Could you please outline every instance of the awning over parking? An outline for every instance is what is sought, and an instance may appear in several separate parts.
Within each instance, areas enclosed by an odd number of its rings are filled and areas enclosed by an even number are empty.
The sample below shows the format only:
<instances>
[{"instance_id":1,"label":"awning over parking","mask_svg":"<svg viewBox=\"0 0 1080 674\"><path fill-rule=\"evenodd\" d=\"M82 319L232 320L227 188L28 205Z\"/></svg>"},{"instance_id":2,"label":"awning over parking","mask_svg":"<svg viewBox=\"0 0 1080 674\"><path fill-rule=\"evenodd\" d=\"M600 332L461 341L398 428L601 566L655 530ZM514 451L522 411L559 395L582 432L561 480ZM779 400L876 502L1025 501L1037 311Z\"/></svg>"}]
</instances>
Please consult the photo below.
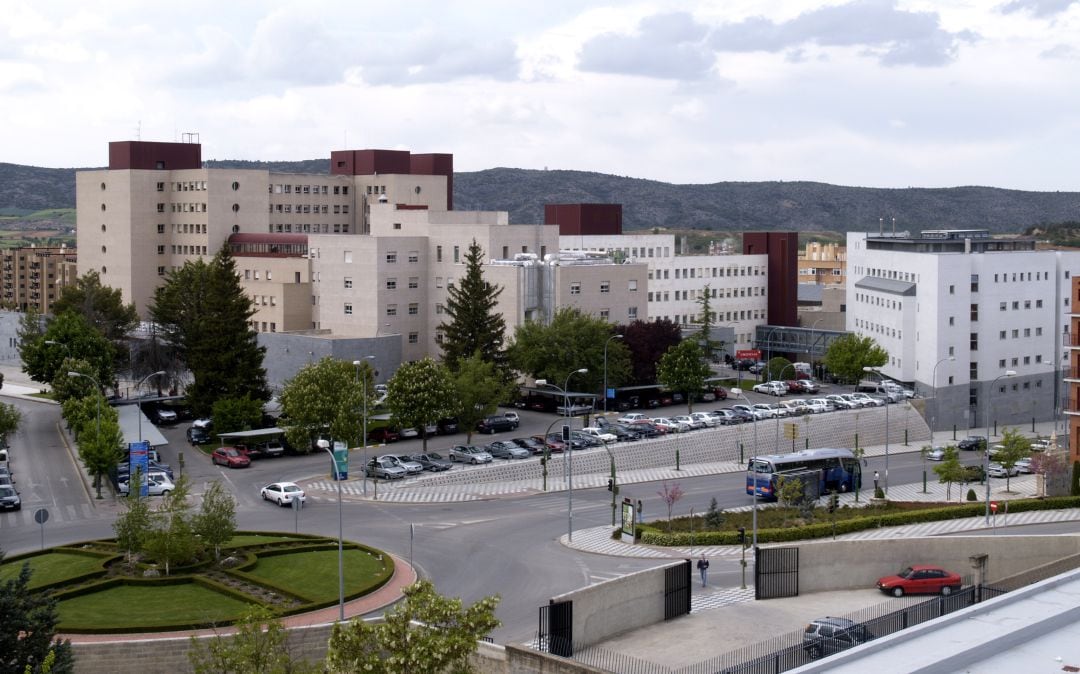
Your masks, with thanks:
<instances>
[{"instance_id":1,"label":"awning over parking","mask_svg":"<svg viewBox=\"0 0 1080 674\"><path fill-rule=\"evenodd\" d=\"M139 442L140 418L141 416L141 427L142 439L148 441L151 447L160 447L168 444L167 440L141 411L138 405L122 405L114 408L118 415L118 421L124 444Z\"/></svg>"},{"instance_id":2,"label":"awning over parking","mask_svg":"<svg viewBox=\"0 0 1080 674\"><path fill-rule=\"evenodd\" d=\"M270 428L252 430L224 433L217 434L221 440L239 440L275 436L283 435L286 431L281 428L274 427Z\"/></svg>"}]
</instances>

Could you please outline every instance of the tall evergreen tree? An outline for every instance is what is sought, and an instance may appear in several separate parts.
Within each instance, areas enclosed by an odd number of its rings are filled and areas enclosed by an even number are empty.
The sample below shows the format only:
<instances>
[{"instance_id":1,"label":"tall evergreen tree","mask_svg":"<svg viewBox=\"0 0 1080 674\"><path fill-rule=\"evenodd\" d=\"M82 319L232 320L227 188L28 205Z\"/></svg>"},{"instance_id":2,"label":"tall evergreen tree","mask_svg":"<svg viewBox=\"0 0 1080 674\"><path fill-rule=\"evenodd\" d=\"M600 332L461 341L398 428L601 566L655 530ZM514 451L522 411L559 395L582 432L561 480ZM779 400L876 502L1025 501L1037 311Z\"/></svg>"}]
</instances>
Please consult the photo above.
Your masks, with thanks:
<instances>
[{"instance_id":1,"label":"tall evergreen tree","mask_svg":"<svg viewBox=\"0 0 1080 674\"><path fill-rule=\"evenodd\" d=\"M711 332L716 320L717 315L711 306L712 293L710 285L705 284L701 296L696 300L701 310L697 320L701 326L699 333L699 341L706 362L713 362L714 352L717 348L723 350L725 345L722 341L718 342L711 339Z\"/></svg>"},{"instance_id":2,"label":"tall evergreen tree","mask_svg":"<svg viewBox=\"0 0 1080 674\"><path fill-rule=\"evenodd\" d=\"M30 587L31 571L29 563L24 563L18 575L0 583L0 672L42 672L41 666L51 651L54 657L49 671L58 674L71 672L75 669L69 641L54 641L56 625L58 621L55 601L47 593L31 591ZM0 549L0 562L4 552Z\"/></svg>"},{"instance_id":3,"label":"tall evergreen tree","mask_svg":"<svg viewBox=\"0 0 1080 674\"><path fill-rule=\"evenodd\" d=\"M507 360L504 349L506 324L502 314L495 311L498 298L503 289L484 280L482 267L483 251L474 238L465 256L466 269L464 277L455 285L449 288L446 310L449 319L438 326L443 335L442 347L444 363L453 371L457 370L459 362L468 358L478 351L484 361L493 363L500 372L505 372Z\"/></svg>"},{"instance_id":4,"label":"tall evergreen tree","mask_svg":"<svg viewBox=\"0 0 1080 674\"><path fill-rule=\"evenodd\" d=\"M257 336L248 321L256 313L251 300L242 290L233 260L226 243L209 263L202 260L189 261L180 269L170 273L164 284L156 289L149 313L193 375L194 382L187 388L187 401L197 415L209 414L214 403L221 398L241 398L245 396L264 401L270 397L263 362L265 348L258 345Z\"/></svg>"}]
</instances>

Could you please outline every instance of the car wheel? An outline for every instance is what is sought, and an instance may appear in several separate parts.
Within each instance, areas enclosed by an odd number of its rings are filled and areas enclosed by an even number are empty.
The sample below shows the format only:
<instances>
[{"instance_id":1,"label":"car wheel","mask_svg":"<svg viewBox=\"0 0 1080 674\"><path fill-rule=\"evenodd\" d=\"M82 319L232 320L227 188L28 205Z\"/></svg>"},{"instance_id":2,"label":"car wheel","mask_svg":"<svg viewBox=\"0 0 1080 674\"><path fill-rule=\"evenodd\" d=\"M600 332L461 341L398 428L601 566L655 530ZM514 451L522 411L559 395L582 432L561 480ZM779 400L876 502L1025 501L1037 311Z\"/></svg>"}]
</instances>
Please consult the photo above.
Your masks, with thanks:
<instances>
[{"instance_id":1,"label":"car wheel","mask_svg":"<svg viewBox=\"0 0 1080 674\"><path fill-rule=\"evenodd\" d=\"M479 460L475 458L474 457L471 461L472 464L475 465L479 463Z\"/></svg>"},{"instance_id":2,"label":"car wheel","mask_svg":"<svg viewBox=\"0 0 1080 674\"><path fill-rule=\"evenodd\" d=\"M893 588L891 593L895 597L902 597L904 593L904 591L902 587L896 587L894 588Z\"/></svg>"},{"instance_id":3,"label":"car wheel","mask_svg":"<svg viewBox=\"0 0 1080 674\"><path fill-rule=\"evenodd\" d=\"M284 506L283 505L283 501L281 497L278 497L277 500L277 505L280 507Z\"/></svg>"},{"instance_id":4,"label":"car wheel","mask_svg":"<svg viewBox=\"0 0 1080 674\"><path fill-rule=\"evenodd\" d=\"M811 646L806 649L808 654L811 659L819 659L822 655L822 649L818 646Z\"/></svg>"},{"instance_id":5,"label":"car wheel","mask_svg":"<svg viewBox=\"0 0 1080 674\"><path fill-rule=\"evenodd\" d=\"M261 495L263 500L269 500L269 498L268 496L264 491Z\"/></svg>"},{"instance_id":6,"label":"car wheel","mask_svg":"<svg viewBox=\"0 0 1080 674\"><path fill-rule=\"evenodd\" d=\"M169 490L163 490L160 495L163 497L163 498L168 496L170 492Z\"/></svg>"},{"instance_id":7,"label":"car wheel","mask_svg":"<svg viewBox=\"0 0 1080 674\"><path fill-rule=\"evenodd\" d=\"M941 588L941 595L946 597L951 595L953 591L953 587L946 585Z\"/></svg>"}]
</instances>

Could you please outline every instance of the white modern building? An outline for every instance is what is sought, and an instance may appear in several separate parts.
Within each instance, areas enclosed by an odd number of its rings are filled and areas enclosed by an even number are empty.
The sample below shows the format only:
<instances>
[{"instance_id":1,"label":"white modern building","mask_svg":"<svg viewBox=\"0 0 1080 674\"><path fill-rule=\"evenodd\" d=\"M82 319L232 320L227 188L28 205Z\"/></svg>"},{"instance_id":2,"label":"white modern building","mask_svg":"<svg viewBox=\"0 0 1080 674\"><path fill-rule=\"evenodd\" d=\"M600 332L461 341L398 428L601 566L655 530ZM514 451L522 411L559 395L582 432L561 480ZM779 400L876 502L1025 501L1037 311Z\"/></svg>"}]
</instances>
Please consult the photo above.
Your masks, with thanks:
<instances>
[{"instance_id":1,"label":"white modern building","mask_svg":"<svg viewBox=\"0 0 1080 674\"><path fill-rule=\"evenodd\" d=\"M1054 419L1062 407L1061 370L1065 367L1062 335L1068 333L1070 312L1070 276L1080 272L1080 251L1037 249L1034 239L994 238L985 230L929 230L916 235L848 233L847 331L871 337L890 354L881 374L916 387L918 393L933 400L927 416L934 429L984 428L988 422L1009 425Z\"/></svg>"},{"instance_id":2,"label":"white modern building","mask_svg":"<svg viewBox=\"0 0 1080 674\"><path fill-rule=\"evenodd\" d=\"M616 259L645 264L648 269L648 314L653 319L668 319L680 325L690 326L700 322L700 300L708 285L710 294L710 308L716 313L715 324L733 330L734 342L725 350L744 349L752 347L756 326L768 324L767 286L768 282L768 255L762 254L681 255L675 235L666 234L612 234L608 235L562 235L559 242L562 249L609 255Z\"/></svg>"}]
</instances>

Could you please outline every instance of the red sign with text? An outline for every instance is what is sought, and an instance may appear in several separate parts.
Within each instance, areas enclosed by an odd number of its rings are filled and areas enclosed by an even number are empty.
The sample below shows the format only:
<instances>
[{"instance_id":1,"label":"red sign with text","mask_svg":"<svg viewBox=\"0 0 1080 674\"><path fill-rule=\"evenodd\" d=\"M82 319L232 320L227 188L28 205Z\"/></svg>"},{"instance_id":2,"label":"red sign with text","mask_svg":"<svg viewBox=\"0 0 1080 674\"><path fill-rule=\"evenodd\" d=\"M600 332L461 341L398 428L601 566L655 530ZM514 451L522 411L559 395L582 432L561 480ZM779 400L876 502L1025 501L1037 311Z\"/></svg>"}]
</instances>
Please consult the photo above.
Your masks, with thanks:
<instances>
[{"instance_id":1,"label":"red sign with text","mask_svg":"<svg viewBox=\"0 0 1080 674\"><path fill-rule=\"evenodd\" d=\"M736 358L740 360L760 360L761 356L761 351L757 349L749 349L745 350L736 350Z\"/></svg>"}]
</instances>

